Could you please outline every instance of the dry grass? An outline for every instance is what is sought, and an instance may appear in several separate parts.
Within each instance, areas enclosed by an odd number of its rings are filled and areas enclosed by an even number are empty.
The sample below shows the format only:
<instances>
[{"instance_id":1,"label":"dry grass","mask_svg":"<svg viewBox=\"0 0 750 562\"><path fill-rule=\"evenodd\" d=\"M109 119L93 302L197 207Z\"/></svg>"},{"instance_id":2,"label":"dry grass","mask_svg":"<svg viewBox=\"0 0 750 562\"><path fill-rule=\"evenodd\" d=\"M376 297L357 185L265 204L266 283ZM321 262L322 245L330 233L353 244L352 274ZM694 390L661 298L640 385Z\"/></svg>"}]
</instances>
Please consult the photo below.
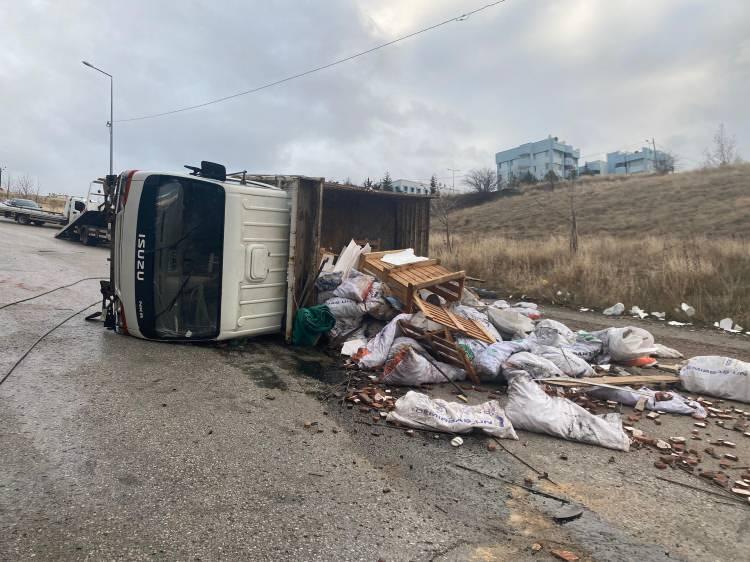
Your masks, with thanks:
<instances>
[{"instance_id":1,"label":"dry grass","mask_svg":"<svg viewBox=\"0 0 750 562\"><path fill-rule=\"evenodd\" d=\"M750 163L731 167L673 174L665 176L609 176L580 179L575 188L578 226L580 235L610 235L637 239L646 235L691 238L697 236L712 238L738 237L750 238ZM567 186L560 185L553 191L547 191L540 186L526 188L522 195L495 199L485 204L461 209L452 214L457 232L466 234L499 235L515 238L545 238L551 235L567 235L569 230L570 196Z\"/></svg>"},{"instance_id":2,"label":"dry grass","mask_svg":"<svg viewBox=\"0 0 750 562\"><path fill-rule=\"evenodd\" d=\"M685 301L696 308L695 320L712 322L728 316L750 331L750 241L734 239L680 238L654 236L621 238L610 236L581 236L578 255L570 257L568 237L553 236L543 240L534 239L520 240L496 236L482 237L458 236L453 253L448 253L436 234L430 256L441 258L446 265L465 269L469 275L486 279L489 287L520 296L522 294L549 302L567 303L600 308L622 301L628 309L635 304L648 311L666 311L669 318L686 319L673 310Z\"/></svg>"}]
</instances>

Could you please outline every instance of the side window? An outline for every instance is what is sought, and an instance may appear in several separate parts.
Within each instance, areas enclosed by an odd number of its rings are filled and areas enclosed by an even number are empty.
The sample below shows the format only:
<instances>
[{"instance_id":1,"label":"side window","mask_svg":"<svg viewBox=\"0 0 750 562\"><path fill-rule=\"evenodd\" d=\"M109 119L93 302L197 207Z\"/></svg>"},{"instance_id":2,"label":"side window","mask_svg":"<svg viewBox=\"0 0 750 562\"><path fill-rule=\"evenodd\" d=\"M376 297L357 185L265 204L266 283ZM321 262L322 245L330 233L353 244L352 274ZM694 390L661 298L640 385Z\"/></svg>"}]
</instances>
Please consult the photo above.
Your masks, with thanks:
<instances>
[{"instance_id":1,"label":"side window","mask_svg":"<svg viewBox=\"0 0 750 562\"><path fill-rule=\"evenodd\" d=\"M85 205L83 202L79 201L75 201L74 204L75 211L82 212L85 210Z\"/></svg>"}]
</instances>

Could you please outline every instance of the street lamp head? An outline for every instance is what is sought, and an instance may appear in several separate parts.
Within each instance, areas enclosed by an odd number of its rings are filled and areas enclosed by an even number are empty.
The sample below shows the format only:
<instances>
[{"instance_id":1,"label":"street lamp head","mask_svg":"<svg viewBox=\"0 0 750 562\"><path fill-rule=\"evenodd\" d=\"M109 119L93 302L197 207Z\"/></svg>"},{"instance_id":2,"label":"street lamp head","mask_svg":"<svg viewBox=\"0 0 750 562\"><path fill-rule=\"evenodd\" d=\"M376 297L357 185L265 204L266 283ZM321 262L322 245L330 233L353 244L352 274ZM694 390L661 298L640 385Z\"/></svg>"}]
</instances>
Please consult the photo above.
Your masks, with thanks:
<instances>
[{"instance_id":1,"label":"street lamp head","mask_svg":"<svg viewBox=\"0 0 750 562\"><path fill-rule=\"evenodd\" d=\"M84 64L86 66L93 68L93 65L90 63L86 61L81 61L83 65Z\"/></svg>"}]
</instances>

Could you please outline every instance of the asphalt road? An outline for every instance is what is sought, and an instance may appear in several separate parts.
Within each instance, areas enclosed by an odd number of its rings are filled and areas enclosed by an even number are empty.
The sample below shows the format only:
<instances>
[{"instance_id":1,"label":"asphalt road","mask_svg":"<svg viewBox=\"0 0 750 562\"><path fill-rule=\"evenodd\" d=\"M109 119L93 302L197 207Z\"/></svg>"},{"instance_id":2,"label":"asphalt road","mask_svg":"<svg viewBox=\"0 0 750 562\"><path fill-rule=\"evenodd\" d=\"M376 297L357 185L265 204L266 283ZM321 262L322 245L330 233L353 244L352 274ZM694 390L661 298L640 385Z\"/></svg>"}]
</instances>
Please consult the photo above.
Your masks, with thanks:
<instances>
[{"instance_id":1,"label":"asphalt road","mask_svg":"<svg viewBox=\"0 0 750 562\"><path fill-rule=\"evenodd\" d=\"M507 452L489 452L482 436L467 437L464 447L451 448L448 437L419 432L412 438L331 396L347 378L331 357L312 351L297 352L271 337L222 347L156 344L114 334L79 314L42 341L0 388L0 559L318 560L549 560L554 547L574 551L584 560L743 559L749 547L750 507L658 480L657 475L711 490L711 486L677 471L656 471L653 453L644 450L621 453L521 432L519 441L503 443L509 450L557 484L538 479L534 471ZM26 227L0 220L0 305L87 277L107 275L107 250L54 240L52 228ZM88 281L0 311L0 369L3 374L46 329L98 299L97 281ZM521 484L530 476L536 489L579 502L585 509L582 518L560 526L550 517L562 505L491 477ZM692 419L666 415L658 428L641 421L642 429L665 436L691 433ZM740 461L750 461L750 438L711 426L711 438L733 438ZM723 349L742 351L741 340L727 338ZM484 392L468 392L474 404L486 399ZM669 346L681 342L679 333L670 334ZM531 552L533 543L542 543L542 553Z\"/></svg>"}]
</instances>

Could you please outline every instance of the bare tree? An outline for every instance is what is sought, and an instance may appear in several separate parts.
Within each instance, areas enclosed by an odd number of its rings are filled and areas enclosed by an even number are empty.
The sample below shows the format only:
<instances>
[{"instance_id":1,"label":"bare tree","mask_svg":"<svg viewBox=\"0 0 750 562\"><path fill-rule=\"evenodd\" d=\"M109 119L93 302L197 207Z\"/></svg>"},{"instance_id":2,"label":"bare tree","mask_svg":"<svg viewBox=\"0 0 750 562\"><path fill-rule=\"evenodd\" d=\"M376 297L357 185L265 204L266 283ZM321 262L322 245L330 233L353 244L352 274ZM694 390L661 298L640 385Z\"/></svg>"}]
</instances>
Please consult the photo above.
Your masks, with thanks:
<instances>
[{"instance_id":1,"label":"bare tree","mask_svg":"<svg viewBox=\"0 0 750 562\"><path fill-rule=\"evenodd\" d=\"M29 198L33 196L39 192L35 187L34 182L31 177L27 175L23 175L18 178L15 182L15 186L14 190L20 198Z\"/></svg>"},{"instance_id":2,"label":"bare tree","mask_svg":"<svg viewBox=\"0 0 750 562\"><path fill-rule=\"evenodd\" d=\"M713 138L713 146L705 151L705 167L721 167L737 163L741 161L736 149L737 142L735 135L730 135L726 132L724 124L721 122Z\"/></svg>"},{"instance_id":3,"label":"bare tree","mask_svg":"<svg viewBox=\"0 0 750 562\"><path fill-rule=\"evenodd\" d=\"M432 209L433 213L444 232L445 245L449 252L453 252L453 241L454 221L452 214L457 205L457 201L455 197L446 195L445 190L438 190L438 196L432 200Z\"/></svg>"},{"instance_id":4,"label":"bare tree","mask_svg":"<svg viewBox=\"0 0 750 562\"><path fill-rule=\"evenodd\" d=\"M557 175L553 170L549 170L545 175L543 179L545 181L547 189L550 191L554 191L556 185L559 181L559 177Z\"/></svg>"},{"instance_id":5,"label":"bare tree","mask_svg":"<svg viewBox=\"0 0 750 562\"><path fill-rule=\"evenodd\" d=\"M660 151L655 158L654 165L655 171L660 174L666 174L674 172L679 159L678 155L670 151Z\"/></svg>"},{"instance_id":6,"label":"bare tree","mask_svg":"<svg viewBox=\"0 0 750 562\"><path fill-rule=\"evenodd\" d=\"M478 193L490 193L496 191L498 184L497 175L495 171L490 168L480 168L471 170L470 170L464 180L464 183Z\"/></svg>"}]
</instances>

